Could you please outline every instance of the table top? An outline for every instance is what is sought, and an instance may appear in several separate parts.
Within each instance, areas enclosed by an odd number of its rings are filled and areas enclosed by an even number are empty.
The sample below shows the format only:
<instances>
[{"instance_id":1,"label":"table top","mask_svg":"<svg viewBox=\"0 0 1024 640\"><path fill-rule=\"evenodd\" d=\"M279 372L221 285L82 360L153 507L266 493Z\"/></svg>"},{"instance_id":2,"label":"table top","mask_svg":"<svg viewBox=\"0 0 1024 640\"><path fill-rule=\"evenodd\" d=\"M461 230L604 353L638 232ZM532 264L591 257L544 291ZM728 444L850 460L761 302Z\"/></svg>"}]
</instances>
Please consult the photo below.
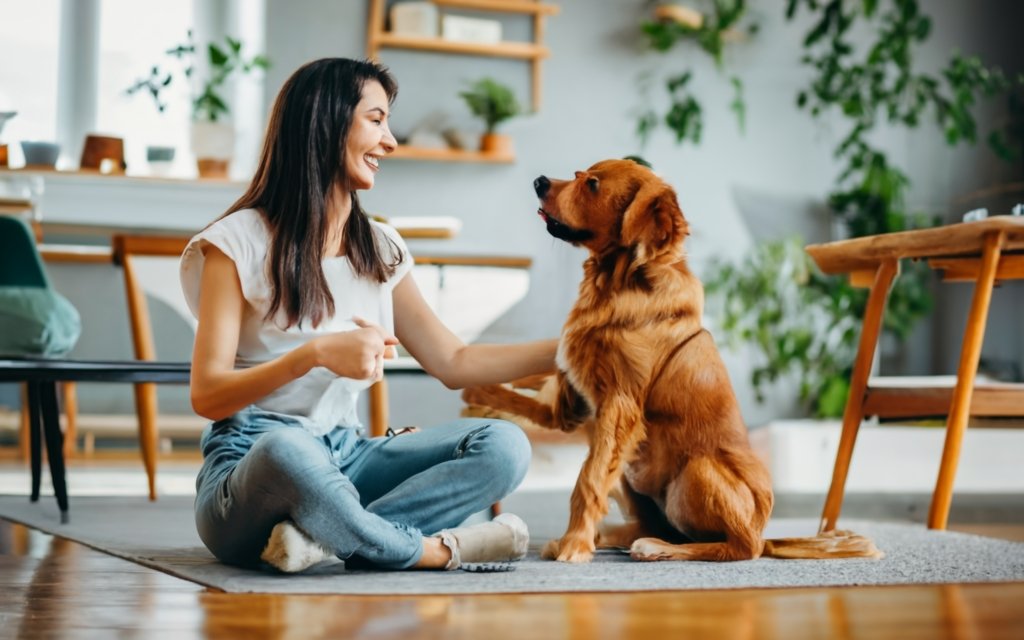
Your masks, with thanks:
<instances>
[{"instance_id":1,"label":"table top","mask_svg":"<svg viewBox=\"0 0 1024 640\"><path fill-rule=\"evenodd\" d=\"M121 382L136 383L143 382L189 384L191 363L187 362L170 362L134 360L104 361L34 358L0 358L0 382L46 382L69 381L106 382ZM424 374L424 370L412 357L400 357L383 361L386 374Z\"/></svg>"},{"instance_id":2,"label":"table top","mask_svg":"<svg viewBox=\"0 0 1024 640\"><path fill-rule=\"evenodd\" d=\"M0 362L0 382L44 382L67 381L116 382L152 382L185 384L189 383L191 363L186 362L167 362L128 360L116 361L98 361L34 358L2 358Z\"/></svg>"},{"instance_id":3,"label":"table top","mask_svg":"<svg viewBox=\"0 0 1024 640\"><path fill-rule=\"evenodd\" d=\"M868 236L807 246L806 250L824 273L833 274L873 269L883 260L907 258L923 259L959 256L967 257L980 256L985 236L989 234L1002 231L1006 236L1002 251L1007 252L1024 250L1024 216L997 216L980 220L937 227Z\"/></svg>"}]
</instances>

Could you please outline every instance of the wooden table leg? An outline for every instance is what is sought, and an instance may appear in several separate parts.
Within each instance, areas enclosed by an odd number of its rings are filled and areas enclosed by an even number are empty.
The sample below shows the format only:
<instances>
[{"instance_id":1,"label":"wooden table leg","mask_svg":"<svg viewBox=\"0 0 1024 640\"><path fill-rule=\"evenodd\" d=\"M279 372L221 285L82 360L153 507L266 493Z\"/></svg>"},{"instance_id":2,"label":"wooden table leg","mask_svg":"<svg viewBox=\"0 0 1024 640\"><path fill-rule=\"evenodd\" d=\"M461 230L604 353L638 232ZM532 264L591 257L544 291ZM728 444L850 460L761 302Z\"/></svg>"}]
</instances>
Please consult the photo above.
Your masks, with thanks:
<instances>
[{"instance_id":1,"label":"wooden table leg","mask_svg":"<svg viewBox=\"0 0 1024 640\"><path fill-rule=\"evenodd\" d=\"M938 476L928 518L928 528L933 529L945 529L951 504L954 481L964 433L969 415L975 379L980 357L993 286L1003 243L1005 239L1005 231L985 235L981 269L977 279L963 339L956 383L947 420L946 437Z\"/></svg>"},{"instance_id":2,"label":"wooden table leg","mask_svg":"<svg viewBox=\"0 0 1024 640\"><path fill-rule=\"evenodd\" d=\"M158 409L156 384L152 383L139 383L134 386L137 418L139 425L139 437L141 454L147 476L149 499L154 502L157 498L155 482L157 465L158 435L157 420Z\"/></svg>"},{"instance_id":3,"label":"wooden table leg","mask_svg":"<svg viewBox=\"0 0 1024 640\"><path fill-rule=\"evenodd\" d=\"M64 433L64 453L65 459L74 457L77 450L77 417L78 413L77 398L77 383L73 382L65 382L63 385L63 411L66 423L66 430Z\"/></svg>"},{"instance_id":4,"label":"wooden table leg","mask_svg":"<svg viewBox=\"0 0 1024 640\"><path fill-rule=\"evenodd\" d=\"M64 460L63 453L63 435L61 430L57 396L57 382L48 382L41 385L43 433L46 441L47 455L53 487L60 512L61 524L68 523L68 501Z\"/></svg>"},{"instance_id":5,"label":"wooden table leg","mask_svg":"<svg viewBox=\"0 0 1024 640\"><path fill-rule=\"evenodd\" d=\"M30 442L31 438L30 431L30 408L31 406L28 395L28 383L22 383L21 388L21 406L22 408L19 423L19 454L22 461L30 461Z\"/></svg>"},{"instance_id":6,"label":"wooden table leg","mask_svg":"<svg viewBox=\"0 0 1024 640\"><path fill-rule=\"evenodd\" d=\"M31 492L30 501L36 502L39 498L41 480L42 434L41 413L41 383L35 382L26 383L27 391L27 406L29 421L30 460L31 472Z\"/></svg>"},{"instance_id":7,"label":"wooden table leg","mask_svg":"<svg viewBox=\"0 0 1024 640\"><path fill-rule=\"evenodd\" d=\"M388 401L386 379L381 379L372 385L369 389L369 411L370 433L370 437L377 437L385 435L388 425Z\"/></svg>"},{"instance_id":8,"label":"wooden table leg","mask_svg":"<svg viewBox=\"0 0 1024 640\"><path fill-rule=\"evenodd\" d=\"M846 481L855 441L863 416L863 402L877 344L887 297L894 279L900 270L898 260L891 259L883 262L877 268L866 306L858 349L851 377L849 394L844 413L842 430L830 487L823 510L819 531L823 533L834 530L841 510Z\"/></svg>"}]
</instances>

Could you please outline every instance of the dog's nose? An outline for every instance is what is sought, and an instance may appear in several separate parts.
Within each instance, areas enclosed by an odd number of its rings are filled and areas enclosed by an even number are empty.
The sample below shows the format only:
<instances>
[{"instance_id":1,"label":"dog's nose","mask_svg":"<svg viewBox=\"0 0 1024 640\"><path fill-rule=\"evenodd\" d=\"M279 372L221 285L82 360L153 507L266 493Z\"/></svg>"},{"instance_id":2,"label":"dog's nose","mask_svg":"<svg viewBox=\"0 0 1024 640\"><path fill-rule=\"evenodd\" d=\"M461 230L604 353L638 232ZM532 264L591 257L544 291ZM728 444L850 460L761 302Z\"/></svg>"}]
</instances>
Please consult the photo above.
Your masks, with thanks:
<instances>
[{"instance_id":1,"label":"dog's nose","mask_svg":"<svg viewBox=\"0 0 1024 640\"><path fill-rule=\"evenodd\" d=\"M544 176L540 176L534 180L533 184L536 193L539 198L543 198L547 193L551 185L550 180Z\"/></svg>"}]
</instances>

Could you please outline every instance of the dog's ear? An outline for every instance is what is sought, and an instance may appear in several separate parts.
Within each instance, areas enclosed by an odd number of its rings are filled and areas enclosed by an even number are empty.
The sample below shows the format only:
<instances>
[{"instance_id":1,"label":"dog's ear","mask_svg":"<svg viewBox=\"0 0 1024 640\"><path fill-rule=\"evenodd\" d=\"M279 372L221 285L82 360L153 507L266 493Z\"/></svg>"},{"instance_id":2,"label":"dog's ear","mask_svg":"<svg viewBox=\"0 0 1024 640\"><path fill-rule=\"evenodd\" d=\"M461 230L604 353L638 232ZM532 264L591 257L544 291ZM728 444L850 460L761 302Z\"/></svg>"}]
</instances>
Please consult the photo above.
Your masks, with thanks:
<instances>
[{"instance_id":1,"label":"dog's ear","mask_svg":"<svg viewBox=\"0 0 1024 640\"><path fill-rule=\"evenodd\" d=\"M620 240L623 246L636 246L639 257L651 257L671 249L681 243L689 232L688 227L678 203L677 197L672 187L660 182L650 182L643 185L625 211L623 217Z\"/></svg>"}]
</instances>

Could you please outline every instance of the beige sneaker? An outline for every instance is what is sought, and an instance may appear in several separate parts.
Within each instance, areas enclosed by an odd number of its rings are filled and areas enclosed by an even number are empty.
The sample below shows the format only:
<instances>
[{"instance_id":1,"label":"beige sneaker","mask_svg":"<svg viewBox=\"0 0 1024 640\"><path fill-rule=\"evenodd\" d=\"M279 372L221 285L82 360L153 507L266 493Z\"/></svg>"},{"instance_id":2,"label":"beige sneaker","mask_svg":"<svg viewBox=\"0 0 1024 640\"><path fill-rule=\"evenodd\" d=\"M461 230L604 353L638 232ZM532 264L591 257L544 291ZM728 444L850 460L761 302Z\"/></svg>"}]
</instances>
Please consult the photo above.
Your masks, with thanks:
<instances>
[{"instance_id":1,"label":"beige sneaker","mask_svg":"<svg viewBox=\"0 0 1024 640\"><path fill-rule=\"evenodd\" d=\"M526 523L516 515L509 513L502 513L491 521L464 527L443 530L434 536L440 538L445 546L450 549L452 556L445 569L450 570L461 569L471 569L470 565L478 565L488 563L504 563L522 559L526 555L529 542L529 533Z\"/></svg>"},{"instance_id":2,"label":"beige sneaker","mask_svg":"<svg viewBox=\"0 0 1024 640\"><path fill-rule=\"evenodd\" d=\"M310 567L334 556L319 544L310 538L290 521L286 520L277 524L273 529L266 545L260 556L261 560L281 571L287 573L301 572Z\"/></svg>"}]
</instances>

